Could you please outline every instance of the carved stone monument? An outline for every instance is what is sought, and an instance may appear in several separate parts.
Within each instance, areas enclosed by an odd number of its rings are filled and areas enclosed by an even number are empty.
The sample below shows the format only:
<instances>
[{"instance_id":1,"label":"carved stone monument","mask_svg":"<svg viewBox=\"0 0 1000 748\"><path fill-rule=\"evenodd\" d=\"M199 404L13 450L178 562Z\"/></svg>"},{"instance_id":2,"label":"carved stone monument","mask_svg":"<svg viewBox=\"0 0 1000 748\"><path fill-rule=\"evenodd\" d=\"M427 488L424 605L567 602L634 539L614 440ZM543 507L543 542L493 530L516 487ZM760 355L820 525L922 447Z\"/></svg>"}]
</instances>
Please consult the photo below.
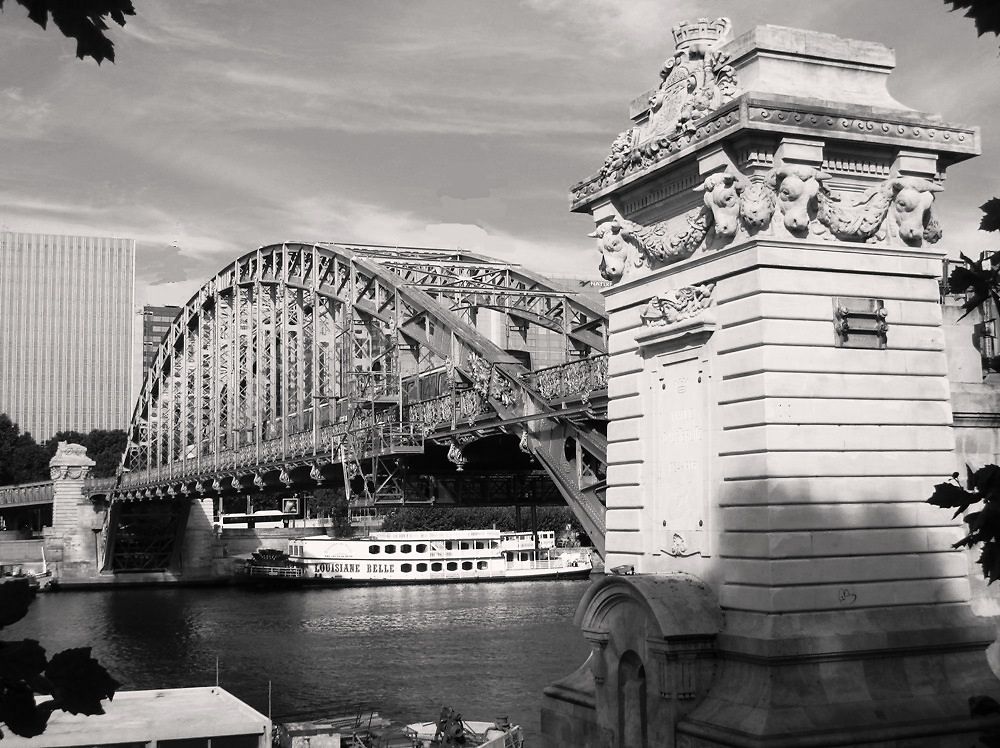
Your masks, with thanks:
<instances>
[{"instance_id":1,"label":"carved stone monument","mask_svg":"<svg viewBox=\"0 0 1000 748\"><path fill-rule=\"evenodd\" d=\"M966 746L974 744L985 720L970 717L968 698L1000 691L984 655L995 628L970 612L967 560L950 545L961 536L958 519L924 502L934 486L957 469L937 281L945 249L933 206L949 166L979 153L979 132L904 107L886 91L895 53L882 45L776 26L760 26L734 39L727 19L699 20L674 27L675 52L663 63L659 86L632 102L633 127L619 135L599 172L572 188L572 210L593 215L610 319L606 568L620 571L597 580L582 600L576 619L593 650L583 668L547 690L541 720L549 744L563 746Z\"/></svg>"},{"instance_id":2,"label":"carved stone monument","mask_svg":"<svg viewBox=\"0 0 1000 748\"><path fill-rule=\"evenodd\" d=\"M84 493L84 483L91 469L96 463L88 457L86 447L66 442L59 442L56 453L50 461L50 472L53 483L53 517L52 526L44 530L43 540L46 557L58 579L78 579L91 577L97 574L99 553L99 535L104 523L104 511L96 508Z\"/></svg>"}]
</instances>

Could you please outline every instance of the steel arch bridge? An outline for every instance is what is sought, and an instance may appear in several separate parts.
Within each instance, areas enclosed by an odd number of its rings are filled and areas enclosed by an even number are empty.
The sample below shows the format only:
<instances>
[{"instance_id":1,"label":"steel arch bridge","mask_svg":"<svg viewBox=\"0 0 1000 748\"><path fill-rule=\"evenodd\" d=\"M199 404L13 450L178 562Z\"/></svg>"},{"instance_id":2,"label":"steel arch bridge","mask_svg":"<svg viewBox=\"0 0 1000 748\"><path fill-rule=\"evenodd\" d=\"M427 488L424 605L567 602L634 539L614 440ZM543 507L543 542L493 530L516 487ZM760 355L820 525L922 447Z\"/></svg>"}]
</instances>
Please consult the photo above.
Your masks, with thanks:
<instances>
[{"instance_id":1,"label":"steel arch bridge","mask_svg":"<svg viewBox=\"0 0 1000 748\"><path fill-rule=\"evenodd\" d=\"M342 481L352 502L366 507L426 500L406 493L407 469L425 470L428 452L447 453L451 471L476 468L466 457L481 440L500 439L545 471L603 556L606 447L607 318L599 304L521 267L463 251L332 243L283 243L248 252L211 278L185 305L162 342L138 398L106 526L104 566L110 570L164 567L189 499L260 490L289 490ZM525 339L534 327L562 337L563 363L534 371L522 355L499 346L483 329L498 324ZM122 539L143 515L154 516L159 538L140 549Z\"/></svg>"}]
</instances>

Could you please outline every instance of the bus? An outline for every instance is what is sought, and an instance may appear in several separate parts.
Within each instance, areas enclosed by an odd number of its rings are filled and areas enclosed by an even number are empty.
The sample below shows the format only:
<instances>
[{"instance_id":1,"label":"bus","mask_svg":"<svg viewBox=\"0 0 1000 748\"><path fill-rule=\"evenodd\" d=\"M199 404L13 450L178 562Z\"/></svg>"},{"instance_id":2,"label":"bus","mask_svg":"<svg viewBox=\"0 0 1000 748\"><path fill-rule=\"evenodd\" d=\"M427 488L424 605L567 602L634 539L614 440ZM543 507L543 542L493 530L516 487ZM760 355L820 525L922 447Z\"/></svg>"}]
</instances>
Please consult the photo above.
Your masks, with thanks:
<instances>
[{"instance_id":1,"label":"bus","mask_svg":"<svg viewBox=\"0 0 1000 748\"><path fill-rule=\"evenodd\" d=\"M301 510L302 505L298 497L282 499L282 510L275 509L259 510L248 513L241 513L221 514L215 524L217 528L224 529L280 528L288 526L291 520L301 519L303 515Z\"/></svg>"}]
</instances>

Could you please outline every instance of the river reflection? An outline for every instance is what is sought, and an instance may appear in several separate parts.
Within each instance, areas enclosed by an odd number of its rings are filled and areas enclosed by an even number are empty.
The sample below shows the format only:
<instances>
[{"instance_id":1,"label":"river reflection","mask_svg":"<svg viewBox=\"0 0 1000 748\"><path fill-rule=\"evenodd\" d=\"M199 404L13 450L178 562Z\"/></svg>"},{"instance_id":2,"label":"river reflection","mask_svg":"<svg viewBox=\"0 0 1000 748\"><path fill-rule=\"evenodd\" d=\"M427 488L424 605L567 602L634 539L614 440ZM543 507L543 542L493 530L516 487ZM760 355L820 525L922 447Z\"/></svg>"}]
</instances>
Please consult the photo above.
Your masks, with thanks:
<instances>
[{"instance_id":1,"label":"river reflection","mask_svg":"<svg viewBox=\"0 0 1000 748\"><path fill-rule=\"evenodd\" d=\"M345 714L372 707L389 717L403 721L433 720L442 705L452 706L469 719L488 719L505 714L524 726L532 746L538 746L541 689L581 665L590 650L571 619L588 583L584 581L534 582L261 591L232 588L196 589L141 589L93 592L61 592L39 596L26 618L3 633L6 638L37 637L50 653L72 646L92 645L96 657L129 689L214 684L217 657L221 685L266 714L269 680L272 688L272 713L276 720Z\"/></svg>"}]
</instances>

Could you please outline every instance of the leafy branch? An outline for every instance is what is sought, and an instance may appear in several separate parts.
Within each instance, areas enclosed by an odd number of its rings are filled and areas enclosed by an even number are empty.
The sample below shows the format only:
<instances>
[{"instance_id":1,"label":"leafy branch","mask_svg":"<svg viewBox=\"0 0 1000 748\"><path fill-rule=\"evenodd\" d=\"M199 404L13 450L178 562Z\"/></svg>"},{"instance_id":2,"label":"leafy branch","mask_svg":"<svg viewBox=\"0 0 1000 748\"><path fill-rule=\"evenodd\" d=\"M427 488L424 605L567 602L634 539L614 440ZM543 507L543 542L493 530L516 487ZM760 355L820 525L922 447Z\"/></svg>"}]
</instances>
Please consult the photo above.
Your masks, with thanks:
<instances>
[{"instance_id":1,"label":"leafy branch","mask_svg":"<svg viewBox=\"0 0 1000 748\"><path fill-rule=\"evenodd\" d=\"M104 60L114 61L114 44L104 33L109 30L106 17L124 28L127 16L136 15L132 0L15 0L28 11L28 18L45 30L50 16L53 23L64 36L77 40L76 56L80 59L91 57L99 64ZM0 10L2 12L5 0L0 0Z\"/></svg>"},{"instance_id":2,"label":"leafy branch","mask_svg":"<svg viewBox=\"0 0 1000 748\"><path fill-rule=\"evenodd\" d=\"M47 658L45 650L35 639L25 639L18 641L0 641L0 723L13 735L28 738L42 734L52 713L58 709L73 714L96 715L104 713L102 699L111 700L120 685L91 655L90 646L68 649ZM35 594L25 578L0 581L0 628L15 622L25 616ZM36 702L36 695L49 696L46 700ZM0 729L0 741L5 733Z\"/></svg>"},{"instance_id":3,"label":"leafy branch","mask_svg":"<svg viewBox=\"0 0 1000 748\"><path fill-rule=\"evenodd\" d=\"M969 468L967 488L963 488L958 481L958 473L954 473L951 480L936 485L928 503L943 508L954 509L953 519L966 512L975 505L982 504L982 508L965 515L964 521L968 527L967 535L954 544L952 548L971 548L978 544L982 546L978 562L989 585L1000 578L1000 468L996 465L987 465L974 472Z\"/></svg>"}]
</instances>

